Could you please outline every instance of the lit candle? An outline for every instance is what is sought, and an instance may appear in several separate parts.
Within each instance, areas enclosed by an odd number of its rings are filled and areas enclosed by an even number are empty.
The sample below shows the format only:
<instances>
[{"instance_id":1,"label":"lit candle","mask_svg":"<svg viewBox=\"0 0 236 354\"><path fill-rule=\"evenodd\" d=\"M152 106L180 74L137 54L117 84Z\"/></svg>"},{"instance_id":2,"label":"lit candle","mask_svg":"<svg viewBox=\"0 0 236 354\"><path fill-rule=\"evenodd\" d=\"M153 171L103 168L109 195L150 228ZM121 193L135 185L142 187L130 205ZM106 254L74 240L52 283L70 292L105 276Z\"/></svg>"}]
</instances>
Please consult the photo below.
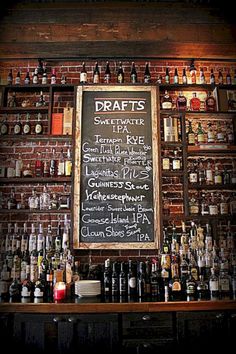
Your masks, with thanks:
<instances>
[{"instance_id":1,"label":"lit candle","mask_svg":"<svg viewBox=\"0 0 236 354\"><path fill-rule=\"evenodd\" d=\"M54 291L54 300L61 300L65 298L66 294L66 286L64 282L58 282L55 284Z\"/></svg>"}]
</instances>

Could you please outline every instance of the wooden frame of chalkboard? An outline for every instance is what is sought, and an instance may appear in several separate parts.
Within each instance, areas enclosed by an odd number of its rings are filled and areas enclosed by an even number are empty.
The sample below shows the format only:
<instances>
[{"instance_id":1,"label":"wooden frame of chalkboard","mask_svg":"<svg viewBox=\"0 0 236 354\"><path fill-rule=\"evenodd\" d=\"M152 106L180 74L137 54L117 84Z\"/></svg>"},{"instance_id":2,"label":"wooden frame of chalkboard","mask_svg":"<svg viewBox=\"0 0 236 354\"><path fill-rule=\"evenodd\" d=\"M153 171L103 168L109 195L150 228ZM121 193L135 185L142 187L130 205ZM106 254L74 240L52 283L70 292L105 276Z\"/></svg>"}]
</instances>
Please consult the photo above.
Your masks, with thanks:
<instances>
[{"instance_id":1,"label":"wooden frame of chalkboard","mask_svg":"<svg viewBox=\"0 0 236 354\"><path fill-rule=\"evenodd\" d=\"M157 249L159 244L161 225L160 170L160 148L159 135L160 123L157 117L158 103L158 87L151 85L82 85L77 88L76 107L74 167L73 209L73 249Z\"/></svg>"}]
</instances>

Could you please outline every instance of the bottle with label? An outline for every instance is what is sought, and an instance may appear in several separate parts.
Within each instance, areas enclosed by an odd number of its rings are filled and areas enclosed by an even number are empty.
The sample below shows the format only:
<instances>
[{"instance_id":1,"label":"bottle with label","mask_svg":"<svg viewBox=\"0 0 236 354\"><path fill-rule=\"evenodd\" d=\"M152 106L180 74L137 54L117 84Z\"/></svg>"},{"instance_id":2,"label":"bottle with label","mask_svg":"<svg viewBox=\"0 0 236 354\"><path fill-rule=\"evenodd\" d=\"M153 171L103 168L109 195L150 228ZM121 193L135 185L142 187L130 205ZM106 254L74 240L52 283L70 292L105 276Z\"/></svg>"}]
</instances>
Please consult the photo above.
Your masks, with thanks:
<instances>
[{"instance_id":1,"label":"bottle with label","mask_svg":"<svg viewBox=\"0 0 236 354\"><path fill-rule=\"evenodd\" d=\"M124 73L122 65L122 62L119 62L119 65L117 73L117 83L124 83Z\"/></svg>"},{"instance_id":2,"label":"bottle with label","mask_svg":"<svg viewBox=\"0 0 236 354\"><path fill-rule=\"evenodd\" d=\"M18 103L16 97L16 93L14 92L12 92L12 95L9 95L7 103L7 106L10 108L14 108L18 106Z\"/></svg>"},{"instance_id":3,"label":"bottle with label","mask_svg":"<svg viewBox=\"0 0 236 354\"><path fill-rule=\"evenodd\" d=\"M171 110L172 108L172 99L169 94L167 90L165 90L165 92L161 100L161 108L167 110Z\"/></svg>"},{"instance_id":4,"label":"bottle with label","mask_svg":"<svg viewBox=\"0 0 236 354\"><path fill-rule=\"evenodd\" d=\"M20 114L17 114L16 119L16 121L14 125L13 131L14 135L20 135L22 132L21 116Z\"/></svg>"},{"instance_id":5,"label":"bottle with label","mask_svg":"<svg viewBox=\"0 0 236 354\"><path fill-rule=\"evenodd\" d=\"M178 121L177 117L168 116L163 118L164 124L164 141L167 142L178 142Z\"/></svg>"},{"instance_id":6,"label":"bottle with label","mask_svg":"<svg viewBox=\"0 0 236 354\"><path fill-rule=\"evenodd\" d=\"M200 144L204 144L205 142L205 133L202 127L201 122L199 122L198 124L197 135L196 133L197 139L197 143Z\"/></svg>"},{"instance_id":7,"label":"bottle with label","mask_svg":"<svg viewBox=\"0 0 236 354\"><path fill-rule=\"evenodd\" d=\"M188 83L188 81L186 73L186 69L184 68L183 67L182 79L182 83L183 85L187 85Z\"/></svg>"},{"instance_id":8,"label":"bottle with label","mask_svg":"<svg viewBox=\"0 0 236 354\"><path fill-rule=\"evenodd\" d=\"M226 76L226 83L227 85L231 85L232 83L231 74L230 76L230 72L228 69Z\"/></svg>"},{"instance_id":9,"label":"bottle with label","mask_svg":"<svg viewBox=\"0 0 236 354\"><path fill-rule=\"evenodd\" d=\"M205 110L208 111L216 111L216 101L212 94L212 92L208 92L208 94L207 98L205 102Z\"/></svg>"},{"instance_id":10,"label":"bottle with label","mask_svg":"<svg viewBox=\"0 0 236 354\"><path fill-rule=\"evenodd\" d=\"M23 167L23 163L21 153L19 153L18 158L17 160L16 158L15 167L15 176L19 178L23 177L22 176Z\"/></svg>"},{"instance_id":11,"label":"bottle with label","mask_svg":"<svg viewBox=\"0 0 236 354\"><path fill-rule=\"evenodd\" d=\"M9 125L7 119L7 115L5 114L2 123L1 121L0 130L0 135L7 135L9 132Z\"/></svg>"},{"instance_id":12,"label":"bottle with label","mask_svg":"<svg viewBox=\"0 0 236 354\"><path fill-rule=\"evenodd\" d=\"M50 83L54 85L55 83L56 85L56 75L55 68L52 68L51 78Z\"/></svg>"},{"instance_id":13,"label":"bottle with label","mask_svg":"<svg viewBox=\"0 0 236 354\"><path fill-rule=\"evenodd\" d=\"M164 154L162 160L162 167L163 171L170 171L170 161L169 152L166 148L164 151Z\"/></svg>"},{"instance_id":14,"label":"bottle with label","mask_svg":"<svg viewBox=\"0 0 236 354\"><path fill-rule=\"evenodd\" d=\"M38 100L35 105L37 106L35 107L42 107L46 106L46 103L44 98L43 91L40 91L40 95Z\"/></svg>"},{"instance_id":15,"label":"bottle with label","mask_svg":"<svg viewBox=\"0 0 236 354\"><path fill-rule=\"evenodd\" d=\"M219 85L223 85L224 81L223 83L223 76L221 70L219 70L218 77L218 83Z\"/></svg>"},{"instance_id":16,"label":"bottle with label","mask_svg":"<svg viewBox=\"0 0 236 354\"><path fill-rule=\"evenodd\" d=\"M26 119L24 123L23 122L23 126L22 128L23 134L27 135L31 133L31 128L30 119L30 115L27 111L26 118Z\"/></svg>"},{"instance_id":17,"label":"bottle with label","mask_svg":"<svg viewBox=\"0 0 236 354\"><path fill-rule=\"evenodd\" d=\"M189 176L189 182L192 184L198 183L198 169L196 164L193 160L191 163L190 161Z\"/></svg>"},{"instance_id":18,"label":"bottle with label","mask_svg":"<svg viewBox=\"0 0 236 354\"><path fill-rule=\"evenodd\" d=\"M87 83L87 71L85 66L85 62L82 63L82 68L80 74L80 83L85 84Z\"/></svg>"},{"instance_id":19,"label":"bottle with label","mask_svg":"<svg viewBox=\"0 0 236 354\"><path fill-rule=\"evenodd\" d=\"M186 111L187 109L187 98L184 96L182 91L180 91L176 100L176 108L181 111Z\"/></svg>"},{"instance_id":20,"label":"bottle with label","mask_svg":"<svg viewBox=\"0 0 236 354\"><path fill-rule=\"evenodd\" d=\"M219 185L217 184L222 184L223 180L222 179L222 174L219 168L219 163L217 163L215 164L214 179L214 184Z\"/></svg>"},{"instance_id":21,"label":"bottle with label","mask_svg":"<svg viewBox=\"0 0 236 354\"><path fill-rule=\"evenodd\" d=\"M188 130L187 135L188 145L195 145L195 134L192 127L192 123L189 119L188 122Z\"/></svg>"},{"instance_id":22,"label":"bottle with label","mask_svg":"<svg viewBox=\"0 0 236 354\"><path fill-rule=\"evenodd\" d=\"M7 200L7 209L9 210L13 209L17 209L17 203L15 195L15 191L13 187L11 190L11 192L9 198Z\"/></svg>"},{"instance_id":23,"label":"bottle with label","mask_svg":"<svg viewBox=\"0 0 236 354\"><path fill-rule=\"evenodd\" d=\"M119 280L119 293L120 297L126 297L127 295L128 288L127 287L127 276L125 267L125 263L123 262L122 261L120 265Z\"/></svg>"},{"instance_id":24,"label":"bottle with label","mask_svg":"<svg viewBox=\"0 0 236 354\"><path fill-rule=\"evenodd\" d=\"M209 206L209 215L218 215L219 212L218 207L217 199L214 194L213 192L210 193Z\"/></svg>"},{"instance_id":25,"label":"bottle with label","mask_svg":"<svg viewBox=\"0 0 236 354\"><path fill-rule=\"evenodd\" d=\"M178 70L179 69L175 68L174 75L174 79L173 83L175 84L179 84L179 79Z\"/></svg>"},{"instance_id":26,"label":"bottle with label","mask_svg":"<svg viewBox=\"0 0 236 354\"><path fill-rule=\"evenodd\" d=\"M32 194L29 196L28 201L28 205L30 210L35 210L39 209L39 198L36 193L36 190L34 189L32 189Z\"/></svg>"},{"instance_id":27,"label":"bottle with label","mask_svg":"<svg viewBox=\"0 0 236 354\"><path fill-rule=\"evenodd\" d=\"M224 143L226 140L225 133L222 129L222 124L219 120L217 124L216 140L216 141L220 143Z\"/></svg>"},{"instance_id":28,"label":"bottle with label","mask_svg":"<svg viewBox=\"0 0 236 354\"><path fill-rule=\"evenodd\" d=\"M203 68L200 68L200 74L199 83L201 84L205 84L206 82Z\"/></svg>"},{"instance_id":29,"label":"bottle with label","mask_svg":"<svg viewBox=\"0 0 236 354\"><path fill-rule=\"evenodd\" d=\"M111 74L109 62L107 60L106 65L106 67L104 75L104 83L109 84L111 81Z\"/></svg>"},{"instance_id":30,"label":"bottle with label","mask_svg":"<svg viewBox=\"0 0 236 354\"><path fill-rule=\"evenodd\" d=\"M38 84L39 82L38 74L38 70L39 69L35 68L32 80L33 85L34 84Z\"/></svg>"},{"instance_id":31,"label":"bottle with label","mask_svg":"<svg viewBox=\"0 0 236 354\"><path fill-rule=\"evenodd\" d=\"M93 73L93 83L98 84L100 81L100 71L98 65L98 61L97 63L96 61L95 66Z\"/></svg>"},{"instance_id":32,"label":"bottle with label","mask_svg":"<svg viewBox=\"0 0 236 354\"><path fill-rule=\"evenodd\" d=\"M105 268L103 274L103 288L104 296L110 298L111 294L112 287L111 274L111 265L110 260L109 258L105 260Z\"/></svg>"},{"instance_id":33,"label":"bottle with label","mask_svg":"<svg viewBox=\"0 0 236 354\"><path fill-rule=\"evenodd\" d=\"M24 167L26 168L23 168L23 172L22 173L23 177L33 177L33 174L30 163L26 163L28 164Z\"/></svg>"},{"instance_id":34,"label":"bottle with label","mask_svg":"<svg viewBox=\"0 0 236 354\"><path fill-rule=\"evenodd\" d=\"M207 134L207 143L209 143L210 144L215 142L215 134L213 130L212 125L211 123L208 123Z\"/></svg>"},{"instance_id":35,"label":"bottle with label","mask_svg":"<svg viewBox=\"0 0 236 354\"><path fill-rule=\"evenodd\" d=\"M58 175L58 162L56 158L56 155L54 147L52 150L52 157L50 161L49 173L51 177L54 177Z\"/></svg>"},{"instance_id":36,"label":"bottle with label","mask_svg":"<svg viewBox=\"0 0 236 354\"><path fill-rule=\"evenodd\" d=\"M58 162L58 176L64 176L65 174L65 159L63 149L61 149L61 150Z\"/></svg>"},{"instance_id":37,"label":"bottle with label","mask_svg":"<svg viewBox=\"0 0 236 354\"><path fill-rule=\"evenodd\" d=\"M43 133L43 125L41 121L42 117L42 115L43 114L39 113L37 115L37 121L34 129L35 133L36 134L38 135Z\"/></svg>"},{"instance_id":38,"label":"bottle with label","mask_svg":"<svg viewBox=\"0 0 236 354\"><path fill-rule=\"evenodd\" d=\"M119 276L117 270L117 262L113 262L112 267L111 284L112 284L111 287L111 293L113 297L117 297L119 294Z\"/></svg>"},{"instance_id":39,"label":"bottle with label","mask_svg":"<svg viewBox=\"0 0 236 354\"><path fill-rule=\"evenodd\" d=\"M190 64L190 69L189 67L190 75L190 84L196 84L196 69L194 64L194 60L192 60Z\"/></svg>"},{"instance_id":40,"label":"bottle with label","mask_svg":"<svg viewBox=\"0 0 236 354\"><path fill-rule=\"evenodd\" d=\"M24 83L25 85L29 85L30 83L30 79L29 68L27 68L26 77L25 75Z\"/></svg>"},{"instance_id":41,"label":"bottle with label","mask_svg":"<svg viewBox=\"0 0 236 354\"><path fill-rule=\"evenodd\" d=\"M21 78L20 71L18 71L16 76L15 79L15 85L20 85L21 81Z\"/></svg>"},{"instance_id":42,"label":"bottle with label","mask_svg":"<svg viewBox=\"0 0 236 354\"><path fill-rule=\"evenodd\" d=\"M213 70L214 69L211 69L210 76L210 84L213 85L215 84L215 76Z\"/></svg>"},{"instance_id":43,"label":"bottle with label","mask_svg":"<svg viewBox=\"0 0 236 354\"><path fill-rule=\"evenodd\" d=\"M179 150L174 150L173 153L174 153L174 157L172 159L172 169L173 171L177 171L181 170L182 167L181 158L179 155Z\"/></svg>"},{"instance_id":44,"label":"bottle with label","mask_svg":"<svg viewBox=\"0 0 236 354\"><path fill-rule=\"evenodd\" d=\"M151 76L149 67L149 63L147 61L145 64L144 79L144 83L149 84L147 83L151 83Z\"/></svg>"},{"instance_id":45,"label":"bottle with label","mask_svg":"<svg viewBox=\"0 0 236 354\"><path fill-rule=\"evenodd\" d=\"M165 76L165 84L170 84L170 78L169 69L167 66Z\"/></svg>"},{"instance_id":46,"label":"bottle with label","mask_svg":"<svg viewBox=\"0 0 236 354\"><path fill-rule=\"evenodd\" d=\"M136 298L137 294L137 265L135 261L129 260L128 263L128 296L131 298Z\"/></svg>"},{"instance_id":47,"label":"bottle with label","mask_svg":"<svg viewBox=\"0 0 236 354\"><path fill-rule=\"evenodd\" d=\"M197 195L193 194L190 200L189 201L189 211L191 215L198 215L199 213L199 201Z\"/></svg>"},{"instance_id":48,"label":"bottle with label","mask_svg":"<svg viewBox=\"0 0 236 354\"><path fill-rule=\"evenodd\" d=\"M190 110L193 111L200 111L200 108L201 104L200 100L197 96L196 92L193 92L192 96L193 94L193 96L190 100Z\"/></svg>"},{"instance_id":49,"label":"bottle with label","mask_svg":"<svg viewBox=\"0 0 236 354\"><path fill-rule=\"evenodd\" d=\"M65 162L65 176L70 177L72 174L72 162L71 151L69 147L67 150L67 154Z\"/></svg>"},{"instance_id":50,"label":"bottle with label","mask_svg":"<svg viewBox=\"0 0 236 354\"><path fill-rule=\"evenodd\" d=\"M137 73L136 69L135 64L133 61L132 64L130 76L130 82L133 83L137 83L138 79L137 78Z\"/></svg>"},{"instance_id":51,"label":"bottle with label","mask_svg":"<svg viewBox=\"0 0 236 354\"><path fill-rule=\"evenodd\" d=\"M46 67L43 68L42 80L42 84L45 85L48 83L48 77L46 69Z\"/></svg>"},{"instance_id":52,"label":"bottle with label","mask_svg":"<svg viewBox=\"0 0 236 354\"><path fill-rule=\"evenodd\" d=\"M44 185L43 188L43 192L40 194L39 201L40 210L49 210L50 206L50 195L48 191L48 189L46 185Z\"/></svg>"}]
</instances>

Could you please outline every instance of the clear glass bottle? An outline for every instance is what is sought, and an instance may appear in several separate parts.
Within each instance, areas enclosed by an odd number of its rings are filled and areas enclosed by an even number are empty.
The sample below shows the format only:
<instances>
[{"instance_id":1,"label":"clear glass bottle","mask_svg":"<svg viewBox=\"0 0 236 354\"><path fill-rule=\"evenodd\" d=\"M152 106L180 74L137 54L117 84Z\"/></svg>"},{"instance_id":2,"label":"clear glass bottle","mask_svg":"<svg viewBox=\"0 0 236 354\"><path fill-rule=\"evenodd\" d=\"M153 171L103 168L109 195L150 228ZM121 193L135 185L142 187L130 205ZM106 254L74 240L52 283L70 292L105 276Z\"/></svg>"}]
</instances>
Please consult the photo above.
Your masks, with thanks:
<instances>
[{"instance_id":1,"label":"clear glass bottle","mask_svg":"<svg viewBox=\"0 0 236 354\"><path fill-rule=\"evenodd\" d=\"M32 193L30 197L29 195L28 201L28 205L30 210L40 209L39 208L39 198L36 193L36 190L34 189L32 189Z\"/></svg>"},{"instance_id":2,"label":"clear glass bottle","mask_svg":"<svg viewBox=\"0 0 236 354\"><path fill-rule=\"evenodd\" d=\"M119 62L119 65L117 73L117 83L124 83L124 71L122 66L122 62Z\"/></svg>"},{"instance_id":3,"label":"clear glass bottle","mask_svg":"<svg viewBox=\"0 0 236 354\"><path fill-rule=\"evenodd\" d=\"M205 76L203 68L200 68L200 72L199 83L201 84L205 84L206 83Z\"/></svg>"},{"instance_id":4,"label":"clear glass bottle","mask_svg":"<svg viewBox=\"0 0 236 354\"><path fill-rule=\"evenodd\" d=\"M16 119L16 121L13 128L13 134L16 135L20 135L22 133L22 129L21 116L20 114L17 114Z\"/></svg>"},{"instance_id":5,"label":"clear glass bottle","mask_svg":"<svg viewBox=\"0 0 236 354\"><path fill-rule=\"evenodd\" d=\"M23 134L27 135L31 133L31 129L30 118L30 113L27 112L26 117L26 119L24 123L22 128Z\"/></svg>"},{"instance_id":6,"label":"clear glass bottle","mask_svg":"<svg viewBox=\"0 0 236 354\"><path fill-rule=\"evenodd\" d=\"M174 82L172 83L176 84L179 84L179 79L178 70L179 69L175 68L174 75Z\"/></svg>"},{"instance_id":7,"label":"clear glass bottle","mask_svg":"<svg viewBox=\"0 0 236 354\"><path fill-rule=\"evenodd\" d=\"M170 78L169 69L167 66L166 70L165 79L165 84L170 84Z\"/></svg>"},{"instance_id":8,"label":"clear glass bottle","mask_svg":"<svg viewBox=\"0 0 236 354\"><path fill-rule=\"evenodd\" d=\"M46 185L43 186L43 191L40 196L39 199L40 210L49 210L50 206L50 195L48 191L48 189Z\"/></svg>"},{"instance_id":9,"label":"clear glass bottle","mask_svg":"<svg viewBox=\"0 0 236 354\"><path fill-rule=\"evenodd\" d=\"M210 76L210 84L213 85L215 84L215 77L213 69L211 69Z\"/></svg>"},{"instance_id":10,"label":"clear glass bottle","mask_svg":"<svg viewBox=\"0 0 236 354\"><path fill-rule=\"evenodd\" d=\"M178 150L174 150L173 153L174 153L174 157L172 159L172 169L173 171L177 171L181 170L182 167L181 158L179 155L179 151Z\"/></svg>"},{"instance_id":11,"label":"clear glass bottle","mask_svg":"<svg viewBox=\"0 0 236 354\"><path fill-rule=\"evenodd\" d=\"M38 135L43 133L43 125L41 119L42 119L42 115L43 114L39 113L37 115L37 121L34 129L35 133L36 134Z\"/></svg>"},{"instance_id":12,"label":"clear glass bottle","mask_svg":"<svg viewBox=\"0 0 236 354\"><path fill-rule=\"evenodd\" d=\"M104 83L109 84L111 81L111 74L109 62L107 60L106 65L106 67L104 75Z\"/></svg>"}]
</instances>

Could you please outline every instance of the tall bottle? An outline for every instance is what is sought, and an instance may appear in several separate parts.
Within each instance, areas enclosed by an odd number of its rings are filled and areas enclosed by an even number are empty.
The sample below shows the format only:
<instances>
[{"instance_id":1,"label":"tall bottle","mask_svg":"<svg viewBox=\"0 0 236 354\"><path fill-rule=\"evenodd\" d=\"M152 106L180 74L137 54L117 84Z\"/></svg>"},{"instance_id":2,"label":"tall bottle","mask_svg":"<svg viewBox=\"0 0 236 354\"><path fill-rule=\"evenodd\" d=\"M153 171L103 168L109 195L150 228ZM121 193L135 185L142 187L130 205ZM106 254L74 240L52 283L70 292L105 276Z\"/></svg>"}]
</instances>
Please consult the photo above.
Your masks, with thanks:
<instances>
[{"instance_id":1,"label":"tall bottle","mask_svg":"<svg viewBox=\"0 0 236 354\"><path fill-rule=\"evenodd\" d=\"M51 80L51 84L54 84L52 85L56 84L56 75L55 68L52 69Z\"/></svg>"},{"instance_id":2,"label":"tall bottle","mask_svg":"<svg viewBox=\"0 0 236 354\"><path fill-rule=\"evenodd\" d=\"M85 84L87 83L87 71L85 66L85 62L82 63L82 68L80 74L80 83Z\"/></svg>"},{"instance_id":3,"label":"tall bottle","mask_svg":"<svg viewBox=\"0 0 236 354\"><path fill-rule=\"evenodd\" d=\"M106 297L110 297L111 295L112 284L111 277L111 265L110 260L109 258L105 260L105 267L103 275L103 286L104 296Z\"/></svg>"},{"instance_id":4,"label":"tall bottle","mask_svg":"<svg viewBox=\"0 0 236 354\"><path fill-rule=\"evenodd\" d=\"M151 81L151 76L149 67L149 63L147 61L145 64L144 79L144 83L150 83Z\"/></svg>"},{"instance_id":5,"label":"tall bottle","mask_svg":"<svg viewBox=\"0 0 236 354\"><path fill-rule=\"evenodd\" d=\"M100 71L98 65L98 61L97 63L96 61L95 66L93 73L93 83L98 84L100 81Z\"/></svg>"},{"instance_id":6,"label":"tall bottle","mask_svg":"<svg viewBox=\"0 0 236 354\"><path fill-rule=\"evenodd\" d=\"M135 261L129 260L128 265L128 296L132 298L135 298L137 295L137 266Z\"/></svg>"},{"instance_id":7,"label":"tall bottle","mask_svg":"<svg viewBox=\"0 0 236 354\"><path fill-rule=\"evenodd\" d=\"M106 63L106 67L104 75L104 83L109 84L111 81L111 73L110 68L108 60Z\"/></svg>"},{"instance_id":8,"label":"tall bottle","mask_svg":"<svg viewBox=\"0 0 236 354\"><path fill-rule=\"evenodd\" d=\"M138 79L137 78L137 73L136 69L135 64L136 63L132 62L131 72L130 75L130 79L131 83L137 83Z\"/></svg>"},{"instance_id":9,"label":"tall bottle","mask_svg":"<svg viewBox=\"0 0 236 354\"><path fill-rule=\"evenodd\" d=\"M124 73L122 65L122 62L119 62L119 65L117 73L117 83L124 83Z\"/></svg>"},{"instance_id":10,"label":"tall bottle","mask_svg":"<svg viewBox=\"0 0 236 354\"><path fill-rule=\"evenodd\" d=\"M175 68L174 75L174 82L172 83L176 84L179 84L179 79L178 70L179 69Z\"/></svg>"},{"instance_id":11,"label":"tall bottle","mask_svg":"<svg viewBox=\"0 0 236 354\"><path fill-rule=\"evenodd\" d=\"M7 77L7 81L8 85L12 85L13 83L13 76L12 69L10 69L10 70Z\"/></svg>"}]
</instances>

